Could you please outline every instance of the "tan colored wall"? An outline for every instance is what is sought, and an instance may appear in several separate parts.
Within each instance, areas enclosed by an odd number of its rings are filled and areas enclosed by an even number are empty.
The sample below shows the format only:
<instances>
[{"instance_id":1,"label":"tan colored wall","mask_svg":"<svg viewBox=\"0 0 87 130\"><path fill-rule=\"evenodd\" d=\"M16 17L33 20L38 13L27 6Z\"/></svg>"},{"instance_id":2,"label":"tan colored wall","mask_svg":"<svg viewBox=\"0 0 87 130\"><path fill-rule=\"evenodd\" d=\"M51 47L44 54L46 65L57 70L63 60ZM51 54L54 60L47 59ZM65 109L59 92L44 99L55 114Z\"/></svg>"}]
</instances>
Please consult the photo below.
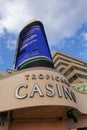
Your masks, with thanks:
<instances>
[{"instance_id":1,"label":"tan colored wall","mask_svg":"<svg viewBox=\"0 0 87 130\"><path fill-rule=\"evenodd\" d=\"M53 70L54 69L40 68L32 68L34 69L29 69L22 71L19 72L14 75L1 80L0 81L0 111L4 111L21 108L27 107L40 106L70 106L76 108L81 112L85 114L87 114L87 96L86 94L82 94L78 92L77 92L71 87L70 87L59 81L53 80L50 78L48 81L46 78L42 79L37 78L37 79L32 80L32 79L31 75L35 74L38 78L39 73L40 74L46 75L47 74L55 76L53 77L57 76L61 79L62 78L64 79L65 77L59 73ZM62 85L69 88L72 92L73 91L76 96L77 103L76 101L76 103L72 100L69 99L71 98L65 98L64 93L62 88L61 86L62 98L59 97L58 94L56 87L56 84L60 84L60 86ZM21 92L22 93L23 93L22 95L26 93L28 94L27 98L20 100L22 99L17 99L14 94L17 87L18 86L22 85L23 84L28 84L28 88L27 89L23 88ZM31 92L33 87L36 82L40 87L40 88L44 94L43 98L42 96L41 98L37 93L31 99L29 96ZM45 87L46 83L51 83L54 89L55 93L56 94L52 97L50 97L46 96L46 93L47 91ZM28 74L30 75L29 80L26 80L25 75L26 75Z\"/></svg>"},{"instance_id":2,"label":"tan colored wall","mask_svg":"<svg viewBox=\"0 0 87 130\"><path fill-rule=\"evenodd\" d=\"M84 61L81 60L71 56L61 52L55 51L52 53L52 57L56 54L57 54L53 59L53 61L57 59L55 58L61 57L65 59L69 60L75 63L80 63L78 64L84 65ZM63 54L63 55L62 56L62 54ZM67 56L68 56L68 57L67 58ZM71 59L72 58L74 59ZM67 63L68 63L68 62L67 61ZM86 63L86 62L85 61L85 63Z\"/></svg>"},{"instance_id":3,"label":"tan colored wall","mask_svg":"<svg viewBox=\"0 0 87 130\"><path fill-rule=\"evenodd\" d=\"M31 122L27 121L23 122L25 121L21 122L14 122L10 124L9 129L10 130L66 130L66 126L65 126L64 122L60 121L48 121L46 122L47 121L40 122L42 121L33 122L29 121Z\"/></svg>"},{"instance_id":4,"label":"tan colored wall","mask_svg":"<svg viewBox=\"0 0 87 130\"><path fill-rule=\"evenodd\" d=\"M69 129L72 130L78 130L76 129Z\"/></svg>"},{"instance_id":5,"label":"tan colored wall","mask_svg":"<svg viewBox=\"0 0 87 130\"><path fill-rule=\"evenodd\" d=\"M45 119L44 115L46 115L46 112L51 112L52 117L55 117L55 115L52 115L52 111L55 109L59 113L61 112L62 115L63 111L61 111L62 107L66 106L70 106L74 108L76 108L81 112L85 114L87 114L87 94L83 94L76 91L71 87L70 87L64 83L60 82L62 81L57 81L50 78L49 80L45 78L43 79L38 78L36 79L32 79L32 75L34 74L38 77L39 74L43 74L44 76L47 74L55 76L53 77L57 76L60 78L58 79L64 78L66 78L65 77L56 71L52 69L40 68L36 68L32 69L28 69L23 71L18 72L15 74L11 76L0 80L0 111L15 110L22 108L34 108L36 107L41 108L42 106L42 109L37 110L41 117L42 117L41 112L42 114L44 110L45 111L43 115L43 116ZM50 122L51 121L45 122L47 121L41 122L28 122L30 121L23 122L19 121L21 122L12 122L10 125L9 130L19 130L17 129L26 130L30 130L28 129L37 130L37 129L40 130L40 129L44 130L66 130L65 127L64 123L62 121ZM64 86L70 90L72 90L76 96L76 103L72 100L69 99L71 98L65 98L64 93L62 88L61 86L62 97L59 97L58 94L56 87L56 84L59 84ZM28 85L28 89L22 88L21 92L20 90L20 95L23 94L27 93L28 95L26 98L22 99L17 99L14 94L17 87L18 86L23 85L21 84L26 84ZM34 93L36 94L34 96L30 98L30 94L34 85L37 83L44 94L43 98L42 96L41 98L38 93ZM52 97L45 96L47 91L45 87L46 83L52 83L53 88L55 92L55 95ZM30 75L29 80L26 80L25 75L26 75L28 74ZM23 117L24 116L19 114L19 118L21 115L22 119ZM15 115L17 114L13 113L13 115L16 119ZM43 110L43 107L46 107L46 109ZM62 116L60 115L56 116L58 117ZM5 129L0 129L1 130L7 130ZM86 123L87 125L87 122Z\"/></svg>"},{"instance_id":6,"label":"tan colored wall","mask_svg":"<svg viewBox=\"0 0 87 130\"><path fill-rule=\"evenodd\" d=\"M56 84L60 84L60 86L62 85L69 88L69 89L73 89L66 85L66 84L59 81L53 80L51 78L47 80L46 78L42 79L36 78L38 79L32 79L31 75L35 74L38 77L39 74L43 74L44 76L48 74L48 75L56 77L58 76L60 80L61 78L64 79L65 79L65 77L59 73L52 69L42 68L32 68L34 69L29 69L22 71L19 72L14 75L0 80L0 111L4 111L21 108L27 107L40 106L48 106L46 105L53 106L72 106L76 108L77 108L77 104L72 100L69 99L71 98L65 98L64 93L62 88L61 86L62 98L59 97L58 94L56 87ZM23 85L23 84L27 84L28 86L28 88L24 89L26 88L21 89L20 93L21 93L20 95L28 94L27 98L21 99L17 99L15 96L15 91L18 86ZM34 96L35 97L30 98L30 94L35 84L37 84L41 87L40 88L44 94L43 98L42 96L41 98L37 92ZM53 97L50 97L46 96L47 91L45 86L46 86L47 82L48 83L52 84L53 88L54 88L55 94ZM29 80L26 80L25 75L29 75L28 74L30 75Z\"/></svg>"}]
</instances>

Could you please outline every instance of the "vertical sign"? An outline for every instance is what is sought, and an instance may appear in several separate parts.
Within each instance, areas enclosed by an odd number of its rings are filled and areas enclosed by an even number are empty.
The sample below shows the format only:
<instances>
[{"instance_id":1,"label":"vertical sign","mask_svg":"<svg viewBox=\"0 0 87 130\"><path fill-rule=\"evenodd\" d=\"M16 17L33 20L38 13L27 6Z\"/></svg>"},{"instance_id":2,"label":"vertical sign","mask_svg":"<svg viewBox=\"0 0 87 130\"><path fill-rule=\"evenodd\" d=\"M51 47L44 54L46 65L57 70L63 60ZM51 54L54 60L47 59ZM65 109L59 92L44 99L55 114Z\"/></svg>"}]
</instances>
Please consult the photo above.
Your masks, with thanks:
<instances>
[{"instance_id":1,"label":"vertical sign","mask_svg":"<svg viewBox=\"0 0 87 130\"><path fill-rule=\"evenodd\" d=\"M49 48L46 37L42 23L38 21L36 21L31 24L27 25L21 32L19 36L18 47L17 56L16 61L15 68L19 70L30 67L34 67L38 66L38 67L42 66L49 67L53 68L53 64L52 59Z\"/></svg>"}]
</instances>

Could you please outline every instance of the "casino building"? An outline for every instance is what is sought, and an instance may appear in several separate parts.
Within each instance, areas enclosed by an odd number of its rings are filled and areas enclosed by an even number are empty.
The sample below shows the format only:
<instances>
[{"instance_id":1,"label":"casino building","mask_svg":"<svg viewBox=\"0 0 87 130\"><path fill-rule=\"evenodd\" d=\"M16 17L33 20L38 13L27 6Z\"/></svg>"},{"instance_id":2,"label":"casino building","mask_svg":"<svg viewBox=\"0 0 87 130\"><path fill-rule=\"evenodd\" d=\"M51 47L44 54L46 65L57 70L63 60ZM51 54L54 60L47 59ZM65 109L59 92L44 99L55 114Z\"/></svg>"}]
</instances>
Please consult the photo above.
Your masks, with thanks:
<instances>
[{"instance_id":1,"label":"casino building","mask_svg":"<svg viewBox=\"0 0 87 130\"><path fill-rule=\"evenodd\" d=\"M54 65L55 69L61 73L66 77L73 88L77 91L83 95L86 94L87 96L87 62L81 60L71 56L58 51L54 51L52 54ZM70 126L71 129L71 127L73 128L77 127L79 129L86 130L87 128L87 114L84 114L86 115L77 112L78 114L77 113L78 117L78 123L74 124L69 122L71 121L69 120L68 120L67 124L68 128ZM73 125L70 125L71 123ZM79 128L80 127L82 128Z\"/></svg>"},{"instance_id":2,"label":"casino building","mask_svg":"<svg viewBox=\"0 0 87 130\"><path fill-rule=\"evenodd\" d=\"M62 52L54 51L52 55L54 63L55 68L60 72L68 79L71 84L85 82L87 82L87 62L80 60L76 58L63 53Z\"/></svg>"},{"instance_id":3,"label":"casino building","mask_svg":"<svg viewBox=\"0 0 87 130\"><path fill-rule=\"evenodd\" d=\"M86 92L86 77L84 81L81 76L80 77L75 79L75 81L70 79L75 75L87 75L82 73L84 72L79 73L80 70L76 68L76 64L82 70L86 69L83 61L79 62L79 59L75 60L75 57L74 59L69 56L67 56L62 53L56 51L51 55L48 44L43 24L39 21L35 20L26 25L22 30L19 35L16 50L14 61L14 69L12 70L8 70L6 74L1 73L0 78L0 130L19 130L17 129L26 130L30 130L28 129L35 130L74 130L87 129L87 105L86 100L87 96ZM81 89L85 87L85 92ZM76 70L75 72L74 68L72 72L72 70L73 66ZM66 65L64 67L64 64L68 64ZM84 82L85 84L81 84ZM67 71L71 71L70 75L70 72ZM53 61L52 59L53 56Z\"/></svg>"}]
</instances>

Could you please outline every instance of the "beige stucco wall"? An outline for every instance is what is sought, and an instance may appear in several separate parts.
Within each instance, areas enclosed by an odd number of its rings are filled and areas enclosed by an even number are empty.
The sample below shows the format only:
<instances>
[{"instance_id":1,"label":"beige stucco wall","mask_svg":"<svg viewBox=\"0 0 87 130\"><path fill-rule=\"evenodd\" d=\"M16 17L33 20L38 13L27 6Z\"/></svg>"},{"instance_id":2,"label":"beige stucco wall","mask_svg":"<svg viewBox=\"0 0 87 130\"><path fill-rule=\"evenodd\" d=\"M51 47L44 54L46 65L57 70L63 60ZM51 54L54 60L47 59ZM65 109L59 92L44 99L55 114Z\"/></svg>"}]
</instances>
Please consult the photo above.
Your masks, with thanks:
<instances>
[{"instance_id":1,"label":"beige stucco wall","mask_svg":"<svg viewBox=\"0 0 87 130\"><path fill-rule=\"evenodd\" d=\"M31 122L27 121L19 122L21 121L17 122L14 122L10 124L9 129L10 130L66 130L66 126L65 126L64 122L60 121L49 121L45 122L47 121L41 121L43 122L39 121L34 122L30 121Z\"/></svg>"},{"instance_id":2,"label":"beige stucco wall","mask_svg":"<svg viewBox=\"0 0 87 130\"><path fill-rule=\"evenodd\" d=\"M87 114L87 94L83 94L76 91L71 87L62 82L61 83L61 78L64 79L65 79L65 77L56 71L52 69L43 68L41 67L42 68L37 68L27 69L22 71L16 72L16 73L12 75L7 77L0 80L0 112L4 111L8 111L13 110L15 114L14 113L14 117L19 113L17 112L22 113L18 115L21 117L23 112L24 111L20 111L21 109L21 108L25 111L24 109L32 108L38 111L37 107L40 109L38 115L41 111L43 114L39 116L43 116L45 119L44 115L46 115L46 112L48 112L48 116L52 111L51 115L55 111L62 113L56 116L61 117L63 113L64 115L64 107L67 106L78 109L81 113ZM35 121L37 122L23 121L19 120L18 122L16 121L10 123L9 128L11 130L17 130L18 128L21 129L21 130L26 128L26 130L31 129L45 129L50 130L48 129L66 130L65 125L63 121L46 121L41 122ZM29 85L28 86L28 88L22 88L20 92L20 95L26 94L28 95L26 98L22 99L17 99L15 95L15 91L17 87L25 84ZM64 86L74 93L76 97L76 102L75 102L68 97L69 98L65 98L64 91L63 92L62 86ZM36 94L32 97L30 97L30 95L35 84L39 84L38 85L43 93L45 95L42 97L40 97L38 93L34 93ZM46 86L47 83L53 84L52 85L55 92L54 96L50 97L49 97L45 94L47 93ZM58 83L61 87L61 89L62 97L59 97L58 94L56 87L56 86ZM43 80L37 77L41 74L45 75L44 76ZM52 78L46 79L46 75L49 75L54 77ZM36 75L37 78L36 79L32 79L32 74ZM25 75L29 75L29 79L27 81ZM59 81L55 80L55 77L59 76ZM7 127L1 127L2 129L0 130L6 130ZM54 118L56 117L55 114L51 116L51 118L54 117ZM43 107L44 109L44 114L43 112ZM70 124L74 124L71 122L70 122ZM24 114L27 115L27 114L28 113ZM31 118L33 116L32 114ZM27 109L26 111L28 111ZM28 114L30 114L29 112ZM75 125L71 125L73 126ZM70 127L72 128L74 127ZM33 111L32 112L33 114ZM68 123L69 125L69 122ZM87 122L86 123L87 125ZM85 124L84 125L85 127Z\"/></svg>"},{"instance_id":3,"label":"beige stucco wall","mask_svg":"<svg viewBox=\"0 0 87 130\"><path fill-rule=\"evenodd\" d=\"M77 109L81 112L87 114L87 105L86 101L87 97L87 94L82 94L74 90L73 89L73 88L66 85L66 84L59 81L59 82L50 78L47 80L46 78L42 79L39 79L38 76L40 74L47 75L47 74L51 76L52 74L54 77L58 76L61 80L61 78L65 79L65 77L61 75L61 74L57 72L52 69L42 68L34 68L32 69L28 69L23 71L17 72L17 73L6 78L0 80L0 111L5 111L20 108L35 106L44 106L48 105L53 106L53 105L60 106L69 106L73 107ZM60 84L60 86L63 85L73 91L76 97L76 103L71 100L68 98L66 99L64 95L63 89L61 87L62 97L61 99L58 95L58 93L56 88L56 84ZM27 89L23 88L21 91L21 94L23 94L27 93L28 95L28 97L24 99L21 100L16 98L14 92L15 94L15 90L17 87L18 86L23 84L27 84L28 86L28 88ZM40 97L37 93L33 96L35 97L30 98L30 94L33 88L34 84L38 84L40 88L44 94L44 96L42 97ZM46 83L51 83L55 92L55 95L52 97L45 96L47 91L45 87ZM32 77L31 77L34 73L37 77L37 79L33 79L32 81ZM26 81L25 75L30 75L29 79L27 80Z\"/></svg>"},{"instance_id":4,"label":"beige stucco wall","mask_svg":"<svg viewBox=\"0 0 87 130\"><path fill-rule=\"evenodd\" d=\"M62 95L61 99L58 95L57 88L56 90L56 85L59 84L60 86L63 85L67 88L67 86L70 90L75 91L70 87L66 85L66 84L59 81L53 80L51 78L47 79L46 78L42 79L37 78L32 80L32 79L31 75L35 74L38 77L39 74L47 75L47 74L51 76L52 74L54 77L58 76L60 80L61 78L65 79L65 77L61 75L61 74L57 72L52 69L40 68L33 68L35 69L30 69L23 71L17 73L12 76L5 78L0 80L0 111L5 111L20 108L36 106L44 106L48 105L53 106L53 105L60 106L72 106L76 108L78 108L77 105L78 102L76 103L68 98L65 98L64 93L62 87L61 88ZM28 86L28 88L27 89L23 88L20 92L22 96L23 94L27 93L28 94L27 98L22 99L17 99L15 96L15 91L18 85L19 86L24 84L27 84ZM34 96L35 97L30 98L30 94L35 84L39 84L38 85L42 91L44 95L43 97L40 97L37 92ZM46 87L46 83L48 83L52 84L53 88L55 92L55 95L52 97L50 97L46 96L47 91L45 85ZM29 80L26 80L25 75L26 75L28 74L30 75Z\"/></svg>"}]
</instances>

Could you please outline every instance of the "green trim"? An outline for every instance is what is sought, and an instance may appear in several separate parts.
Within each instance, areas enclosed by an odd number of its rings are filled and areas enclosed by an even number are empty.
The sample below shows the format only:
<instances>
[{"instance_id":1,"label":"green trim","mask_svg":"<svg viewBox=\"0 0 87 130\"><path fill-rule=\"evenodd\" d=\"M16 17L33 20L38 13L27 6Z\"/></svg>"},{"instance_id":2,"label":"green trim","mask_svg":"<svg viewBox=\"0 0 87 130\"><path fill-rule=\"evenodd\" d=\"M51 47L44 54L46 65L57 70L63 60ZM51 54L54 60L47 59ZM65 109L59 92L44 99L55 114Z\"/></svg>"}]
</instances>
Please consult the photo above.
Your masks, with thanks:
<instances>
[{"instance_id":1,"label":"green trim","mask_svg":"<svg viewBox=\"0 0 87 130\"><path fill-rule=\"evenodd\" d=\"M43 58L35 58L37 59L33 59L29 61L28 61L19 67L18 70L22 69L24 66L30 63L37 62L35 61L45 60L51 63L52 63L49 59Z\"/></svg>"}]
</instances>

